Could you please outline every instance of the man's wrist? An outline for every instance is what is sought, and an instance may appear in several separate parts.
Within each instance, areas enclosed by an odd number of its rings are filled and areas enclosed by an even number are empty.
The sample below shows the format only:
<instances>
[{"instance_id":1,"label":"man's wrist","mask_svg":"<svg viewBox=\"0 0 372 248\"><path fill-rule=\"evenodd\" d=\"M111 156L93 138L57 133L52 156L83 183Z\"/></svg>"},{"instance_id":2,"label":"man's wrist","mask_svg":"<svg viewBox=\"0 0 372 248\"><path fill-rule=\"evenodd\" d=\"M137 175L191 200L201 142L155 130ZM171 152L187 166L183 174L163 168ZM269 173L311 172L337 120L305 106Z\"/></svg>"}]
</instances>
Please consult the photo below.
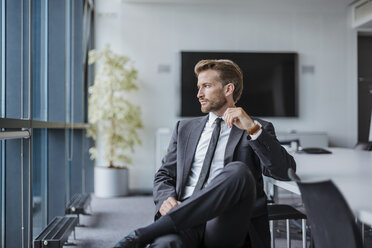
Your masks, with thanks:
<instances>
[{"instance_id":1,"label":"man's wrist","mask_svg":"<svg viewBox=\"0 0 372 248\"><path fill-rule=\"evenodd\" d=\"M255 125L251 128L247 130L247 131L249 135L253 135L257 133L261 128L261 126L256 123L253 124Z\"/></svg>"}]
</instances>

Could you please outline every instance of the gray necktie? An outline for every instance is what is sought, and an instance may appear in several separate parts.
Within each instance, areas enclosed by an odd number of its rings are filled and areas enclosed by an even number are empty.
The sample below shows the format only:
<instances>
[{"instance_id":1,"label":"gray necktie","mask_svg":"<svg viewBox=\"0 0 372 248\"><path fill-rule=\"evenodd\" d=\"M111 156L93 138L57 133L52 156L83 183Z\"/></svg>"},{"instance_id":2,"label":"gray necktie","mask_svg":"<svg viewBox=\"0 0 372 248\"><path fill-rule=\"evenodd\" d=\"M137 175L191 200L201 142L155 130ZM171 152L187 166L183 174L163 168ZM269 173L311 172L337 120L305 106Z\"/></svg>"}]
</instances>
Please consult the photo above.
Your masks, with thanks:
<instances>
[{"instance_id":1,"label":"gray necktie","mask_svg":"<svg viewBox=\"0 0 372 248\"><path fill-rule=\"evenodd\" d=\"M210 142L208 148L203 164L201 172L197 183L194 190L194 193L200 191L203 187L206 182L209 175L210 167L213 159L220 133L221 125L220 126L222 118L217 118L215 121L216 126L214 128Z\"/></svg>"}]
</instances>

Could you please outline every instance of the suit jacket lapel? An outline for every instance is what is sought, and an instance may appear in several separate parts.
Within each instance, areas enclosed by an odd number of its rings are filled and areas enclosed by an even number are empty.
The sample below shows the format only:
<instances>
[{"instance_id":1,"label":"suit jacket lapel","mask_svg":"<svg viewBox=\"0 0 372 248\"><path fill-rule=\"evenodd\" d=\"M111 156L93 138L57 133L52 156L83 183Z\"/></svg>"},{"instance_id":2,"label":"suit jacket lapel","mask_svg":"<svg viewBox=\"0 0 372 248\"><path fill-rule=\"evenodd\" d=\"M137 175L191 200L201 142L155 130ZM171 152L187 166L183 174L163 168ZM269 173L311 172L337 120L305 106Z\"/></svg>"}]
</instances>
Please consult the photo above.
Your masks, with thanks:
<instances>
[{"instance_id":1,"label":"suit jacket lapel","mask_svg":"<svg viewBox=\"0 0 372 248\"><path fill-rule=\"evenodd\" d=\"M245 131L238 128L235 126L233 126L230 132L229 138L227 143L225 152L224 161L224 165L226 165L228 163L233 161L233 157L235 149L239 142L244 132Z\"/></svg>"},{"instance_id":2,"label":"suit jacket lapel","mask_svg":"<svg viewBox=\"0 0 372 248\"><path fill-rule=\"evenodd\" d=\"M183 177L181 189L183 190L187 181L189 174L193 161L198 143L203 130L208 119L208 115L203 118L200 119L193 125L190 126L192 127L188 130L189 134L187 140L186 148L185 149L183 169Z\"/></svg>"}]
</instances>

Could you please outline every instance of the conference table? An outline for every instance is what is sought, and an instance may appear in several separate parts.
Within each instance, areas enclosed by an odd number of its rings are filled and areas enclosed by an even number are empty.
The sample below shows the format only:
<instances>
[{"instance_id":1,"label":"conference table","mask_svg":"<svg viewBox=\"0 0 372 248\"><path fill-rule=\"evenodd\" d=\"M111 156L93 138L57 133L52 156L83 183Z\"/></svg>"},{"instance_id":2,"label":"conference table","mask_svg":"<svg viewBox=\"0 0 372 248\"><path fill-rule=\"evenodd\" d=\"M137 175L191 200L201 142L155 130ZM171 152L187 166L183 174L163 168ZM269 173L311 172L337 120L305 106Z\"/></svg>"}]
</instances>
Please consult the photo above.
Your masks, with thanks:
<instances>
[{"instance_id":1,"label":"conference table","mask_svg":"<svg viewBox=\"0 0 372 248\"><path fill-rule=\"evenodd\" d=\"M344 148L325 148L333 153L331 154L320 154L292 153L297 165L297 173L303 182L313 182L331 179L343 194L346 200L358 219L363 222L372 226L372 152L368 151L356 150ZM289 181L279 181L265 176L265 181L271 183L280 188L287 190L296 194L301 194L295 182Z\"/></svg>"}]
</instances>

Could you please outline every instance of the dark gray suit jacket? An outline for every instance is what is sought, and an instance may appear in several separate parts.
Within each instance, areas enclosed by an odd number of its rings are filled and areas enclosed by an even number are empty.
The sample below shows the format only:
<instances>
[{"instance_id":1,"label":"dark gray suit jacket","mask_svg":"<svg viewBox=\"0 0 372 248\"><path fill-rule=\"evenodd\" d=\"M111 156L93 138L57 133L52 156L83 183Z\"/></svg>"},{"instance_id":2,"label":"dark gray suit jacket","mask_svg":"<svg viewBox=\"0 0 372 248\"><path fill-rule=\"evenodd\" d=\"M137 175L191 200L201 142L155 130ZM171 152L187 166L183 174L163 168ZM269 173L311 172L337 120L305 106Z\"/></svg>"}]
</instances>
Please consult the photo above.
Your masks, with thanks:
<instances>
[{"instance_id":1,"label":"dark gray suit jacket","mask_svg":"<svg viewBox=\"0 0 372 248\"><path fill-rule=\"evenodd\" d=\"M253 218L267 214L266 200L266 196L263 190L263 181L262 174L281 180L289 180L287 173L288 168L296 168L295 161L280 144L276 138L273 125L269 122L256 119L261 123L263 131L259 137L253 141L248 133L233 126L226 146L224 164L234 161L240 161L245 163L250 169L256 181L256 194L257 198L252 217ZM208 115L204 116L180 121L176 124L168 149L167 155L163 158L161 167L155 175L153 195L157 214L162 202L169 197L173 197L179 200L183 193L193 161L198 142L202 132L208 119Z\"/></svg>"}]
</instances>

